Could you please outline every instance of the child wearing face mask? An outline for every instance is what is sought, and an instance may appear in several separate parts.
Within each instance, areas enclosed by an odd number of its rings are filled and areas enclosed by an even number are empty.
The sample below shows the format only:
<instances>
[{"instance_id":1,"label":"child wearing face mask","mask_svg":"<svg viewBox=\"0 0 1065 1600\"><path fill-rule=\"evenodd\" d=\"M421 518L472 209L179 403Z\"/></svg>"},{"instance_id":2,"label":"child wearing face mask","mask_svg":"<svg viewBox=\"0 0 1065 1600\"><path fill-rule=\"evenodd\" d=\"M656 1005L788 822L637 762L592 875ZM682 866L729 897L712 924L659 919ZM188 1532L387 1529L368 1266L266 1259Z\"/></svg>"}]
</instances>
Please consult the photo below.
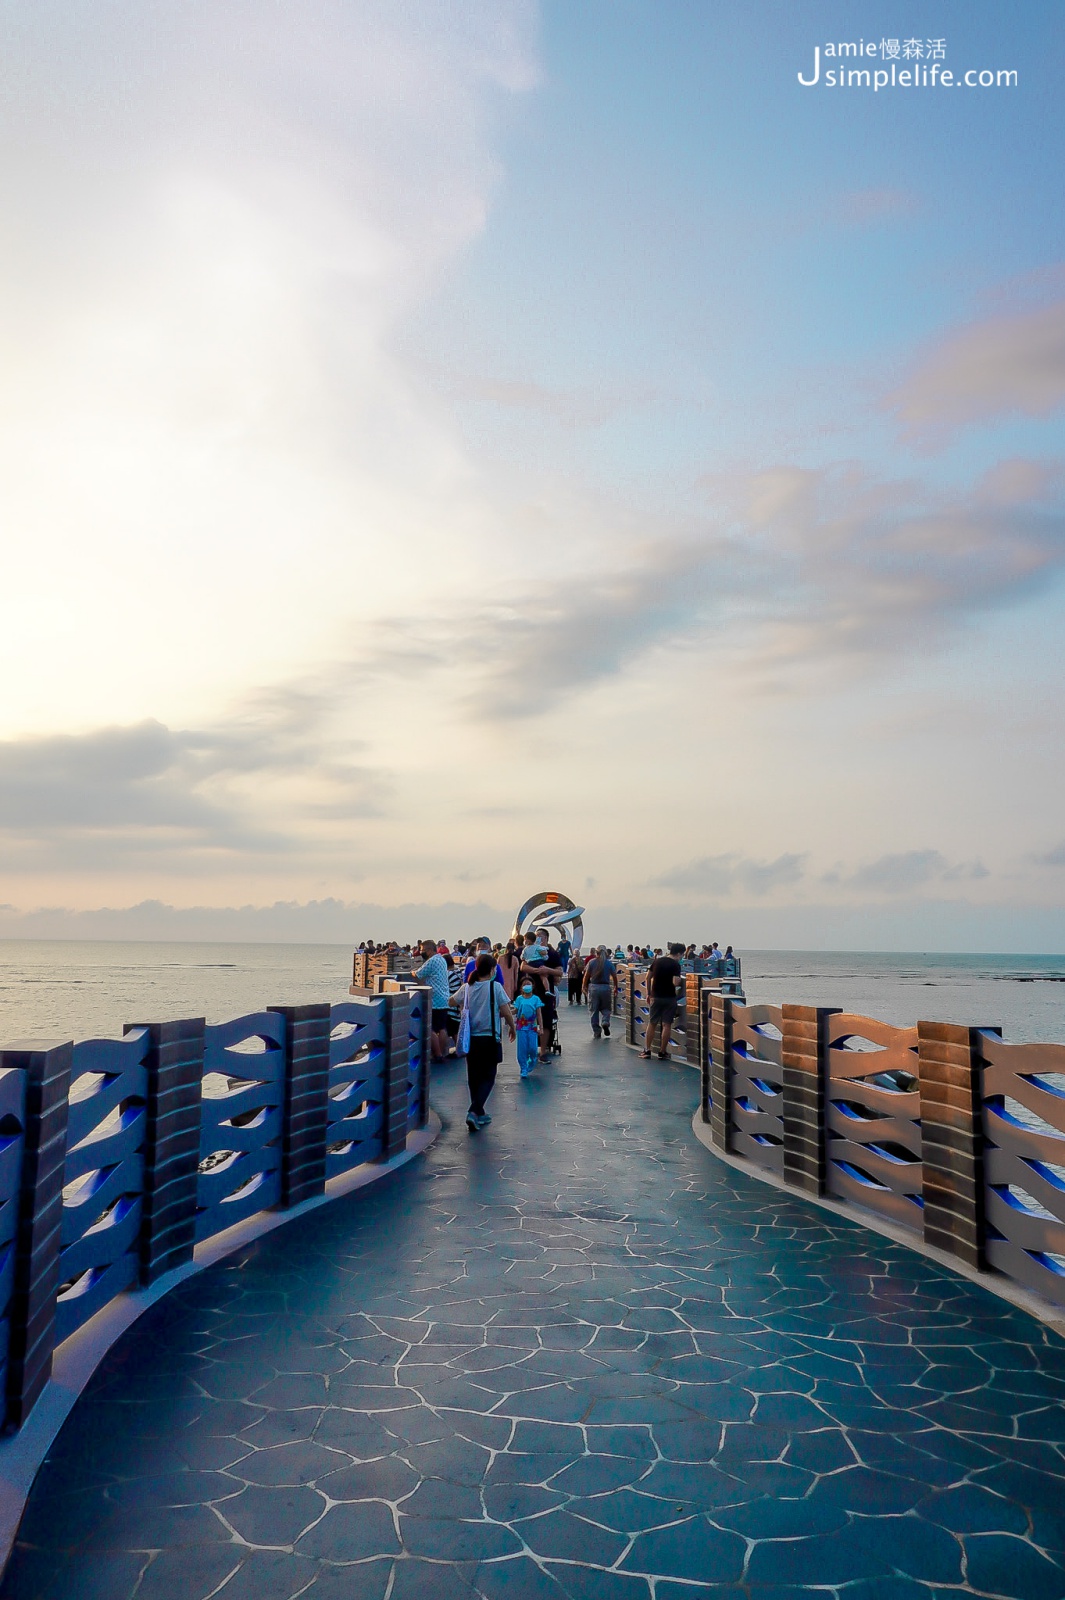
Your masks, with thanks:
<instances>
[{"instance_id":1,"label":"child wearing face mask","mask_svg":"<svg viewBox=\"0 0 1065 1600\"><path fill-rule=\"evenodd\" d=\"M543 1001L534 991L533 984L529 979L525 979L518 994L512 1002L517 1030L517 1057L522 1078L529 1076L538 1059L539 1050L540 1014L543 1008Z\"/></svg>"}]
</instances>

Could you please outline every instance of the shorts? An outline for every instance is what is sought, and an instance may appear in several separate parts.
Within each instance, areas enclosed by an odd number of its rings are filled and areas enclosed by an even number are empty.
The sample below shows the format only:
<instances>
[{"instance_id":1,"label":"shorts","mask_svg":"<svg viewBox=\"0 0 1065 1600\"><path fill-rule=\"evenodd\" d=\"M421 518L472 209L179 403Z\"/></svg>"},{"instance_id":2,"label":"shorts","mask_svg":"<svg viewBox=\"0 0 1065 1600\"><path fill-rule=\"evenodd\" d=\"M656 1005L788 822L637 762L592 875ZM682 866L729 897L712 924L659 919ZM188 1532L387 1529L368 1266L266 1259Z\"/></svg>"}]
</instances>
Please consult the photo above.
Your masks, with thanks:
<instances>
[{"instance_id":1,"label":"shorts","mask_svg":"<svg viewBox=\"0 0 1065 1600\"><path fill-rule=\"evenodd\" d=\"M460 1015L449 1010L447 1014L447 1022L446 1026L449 1037L452 1041L457 1040L460 1023Z\"/></svg>"},{"instance_id":2,"label":"shorts","mask_svg":"<svg viewBox=\"0 0 1065 1600\"><path fill-rule=\"evenodd\" d=\"M436 1033L447 1030L449 1022L450 1013L447 1008L439 1008L434 1007L432 1010L431 1023L432 1032Z\"/></svg>"},{"instance_id":3,"label":"shorts","mask_svg":"<svg viewBox=\"0 0 1065 1600\"><path fill-rule=\"evenodd\" d=\"M674 998L663 998L651 998L648 1021L648 1025L667 1023L672 1024L676 1019L678 1008L678 1001Z\"/></svg>"}]
</instances>

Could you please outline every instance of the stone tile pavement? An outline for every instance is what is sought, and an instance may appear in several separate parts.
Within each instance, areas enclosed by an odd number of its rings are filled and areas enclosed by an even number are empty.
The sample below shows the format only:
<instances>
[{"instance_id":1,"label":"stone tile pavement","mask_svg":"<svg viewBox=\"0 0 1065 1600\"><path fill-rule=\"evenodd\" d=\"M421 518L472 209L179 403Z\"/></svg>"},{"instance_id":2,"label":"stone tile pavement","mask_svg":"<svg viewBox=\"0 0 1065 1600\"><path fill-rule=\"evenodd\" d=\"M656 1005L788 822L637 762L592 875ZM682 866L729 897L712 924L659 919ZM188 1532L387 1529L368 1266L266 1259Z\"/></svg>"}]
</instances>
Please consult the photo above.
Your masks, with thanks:
<instances>
[{"instance_id":1,"label":"stone tile pavement","mask_svg":"<svg viewBox=\"0 0 1065 1600\"><path fill-rule=\"evenodd\" d=\"M446 1600L695 1600L698 1593L784 1600L809 1592L855 1600L913 1600L966 1593L1054 1600L1065 1592L1065 1343L1041 1324L912 1252L724 1167L691 1136L696 1077L688 1068L641 1062L618 1039L593 1044L584 1018L563 1011L564 1056L523 1084L508 1061L484 1133L466 1132L464 1087L454 1066L436 1071L433 1098L446 1129L428 1156L369 1189L293 1223L174 1291L116 1344L70 1417L36 1483L1 1591L5 1600Z\"/></svg>"}]
</instances>

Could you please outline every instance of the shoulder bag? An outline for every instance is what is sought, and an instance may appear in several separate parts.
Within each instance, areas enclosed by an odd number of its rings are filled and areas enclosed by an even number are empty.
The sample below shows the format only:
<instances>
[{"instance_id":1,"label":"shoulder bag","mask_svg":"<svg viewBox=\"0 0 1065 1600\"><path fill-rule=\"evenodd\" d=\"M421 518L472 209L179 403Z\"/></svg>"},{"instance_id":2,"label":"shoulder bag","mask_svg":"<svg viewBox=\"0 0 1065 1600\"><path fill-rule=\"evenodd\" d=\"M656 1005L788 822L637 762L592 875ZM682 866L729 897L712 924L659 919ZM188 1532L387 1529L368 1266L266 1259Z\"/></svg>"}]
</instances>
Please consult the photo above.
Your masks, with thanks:
<instances>
[{"instance_id":1,"label":"shoulder bag","mask_svg":"<svg viewBox=\"0 0 1065 1600\"><path fill-rule=\"evenodd\" d=\"M464 986L463 1003L456 1042L456 1056L463 1057L468 1056L471 1034L471 1022L469 1008L469 983Z\"/></svg>"}]
</instances>

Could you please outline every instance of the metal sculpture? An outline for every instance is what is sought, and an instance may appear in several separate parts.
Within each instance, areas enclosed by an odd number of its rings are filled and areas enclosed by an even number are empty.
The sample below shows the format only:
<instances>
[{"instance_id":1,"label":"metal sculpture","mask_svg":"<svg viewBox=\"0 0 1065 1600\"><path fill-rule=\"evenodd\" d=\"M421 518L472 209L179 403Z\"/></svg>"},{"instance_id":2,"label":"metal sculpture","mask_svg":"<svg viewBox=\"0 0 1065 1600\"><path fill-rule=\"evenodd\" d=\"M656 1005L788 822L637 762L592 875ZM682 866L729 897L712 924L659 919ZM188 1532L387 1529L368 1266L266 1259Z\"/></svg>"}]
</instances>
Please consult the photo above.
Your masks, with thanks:
<instances>
[{"instance_id":1,"label":"metal sculpture","mask_svg":"<svg viewBox=\"0 0 1065 1600\"><path fill-rule=\"evenodd\" d=\"M583 927L582 918L585 908L579 906L565 895L553 892L541 891L524 902L516 917L512 937L517 938L532 928L568 929L570 941L575 951L580 949L583 938Z\"/></svg>"}]
</instances>

